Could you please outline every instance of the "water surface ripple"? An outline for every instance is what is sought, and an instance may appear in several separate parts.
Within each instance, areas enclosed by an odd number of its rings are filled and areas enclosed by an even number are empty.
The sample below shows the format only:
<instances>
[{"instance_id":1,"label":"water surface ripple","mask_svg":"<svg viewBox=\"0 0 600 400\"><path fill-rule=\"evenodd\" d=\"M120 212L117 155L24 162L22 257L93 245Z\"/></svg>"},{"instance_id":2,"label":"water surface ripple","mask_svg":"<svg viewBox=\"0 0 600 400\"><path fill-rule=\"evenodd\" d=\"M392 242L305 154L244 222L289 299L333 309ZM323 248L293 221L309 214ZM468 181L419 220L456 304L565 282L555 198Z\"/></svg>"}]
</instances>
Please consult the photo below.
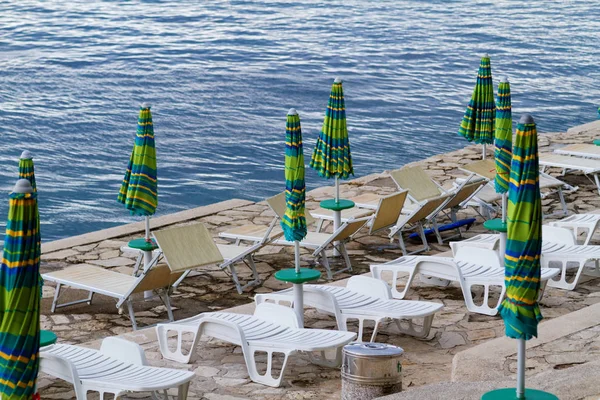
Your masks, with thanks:
<instances>
[{"instance_id":1,"label":"water surface ripple","mask_svg":"<svg viewBox=\"0 0 600 400\"><path fill-rule=\"evenodd\" d=\"M18 156L26 148L35 155L44 241L136 221L115 200L133 142L139 104L145 100L152 104L159 161L159 215L235 197L257 200L284 190L283 167L285 115L290 106L299 110L308 160L319 131L333 78L339 74L343 79L356 176L399 167L405 163L466 145L456 133L474 84L480 55L490 53L496 86L502 76L510 77L515 118L525 111L534 114L540 131L558 131L594 119L600 98L599 45L600 11L596 1L533 1L529 2L491 1L280 1L45 1L15 1L0 2L0 190L6 194L15 182ZM331 184L307 168L308 188ZM7 211L7 199L0 200L1 224Z\"/></svg>"}]
</instances>

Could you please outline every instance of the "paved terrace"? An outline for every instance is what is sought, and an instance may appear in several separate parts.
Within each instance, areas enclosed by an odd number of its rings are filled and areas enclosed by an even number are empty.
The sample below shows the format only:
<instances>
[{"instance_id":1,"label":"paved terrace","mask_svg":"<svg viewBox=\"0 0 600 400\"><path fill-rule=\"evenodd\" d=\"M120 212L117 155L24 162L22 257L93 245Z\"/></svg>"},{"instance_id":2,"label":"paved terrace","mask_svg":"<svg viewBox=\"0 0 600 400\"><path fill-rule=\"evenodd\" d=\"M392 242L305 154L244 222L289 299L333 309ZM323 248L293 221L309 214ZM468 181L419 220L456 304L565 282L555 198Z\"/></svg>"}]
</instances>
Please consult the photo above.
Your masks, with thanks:
<instances>
[{"instance_id":1,"label":"paved terrace","mask_svg":"<svg viewBox=\"0 0 600 400\"><path fill-rule=\"evenodd\" d=\"M142 329L147 326L167 319L166 312L159 300L139 301L134 304L141 330L131 333L131 324L127 317L117 312L114 300L98 295L91 306L79 305L61 309L53 315L49 311L54 288L51 284L44 287L42 305L42 327L58 333L60 342L98 347L101 338L121 334L145 347L151 365L191 369L198 375L190 387L189 399L307 399L340 398L340 374L338 370L322 368L310 364L305 356L293 357L282 388L271 388L252 383L248 378L240 348L213 340L202 342L198 348L200 358L191 365L182 365L162 360L158 350L153 328ZM458 353L503 336L503 324L500 318L467 313L458 284L443 288L425 286L418 282L408 298L440 302L446 306L435 317L431 334L425 341L399 335L393 325L383 327L377 341L398 345L405 349L404 364L404 389L451 380L453 357ZM172 297L175 318L180 319L204 312L234 308L236 312L251 313L253 295L287 288L285 284L274 279L273 275L276 270L293 267L293 251L292 247L266 246L255 257L263 285L238 295L228 275L217 268L203 268L202 274L187 278ZM42 273L78 264L94 265L130 274L137 254L120 252L120 247L141 234L144 226L141 222L47 243L42 246ZM224 202L152 219L152 229L175 225L201 222L207 225L214 235L231 227L251 223L265 225L274 217L264 202L254 203L243 200L230 200ZM532 355L534 371L547 368L567 368L598 355L598 348L587 344L597 339L598 326L590 326L581 335L573 334L561 345L547 345ZM600 302L599 278L585 277L574 292L548 288L541 304L544 317L550 320ZM366 236L366 232L348 245L355 274L368 272L370 264L391 260L402 255L397 247L391 248L386 235ZM428 158L418 163L425 168L432 177L445 186L450 186L455 177L466 176L457 167L481 158L481 146L470 146L461 150ZM580 189L566 195L569 211L575 213L600 209L600 199L594 185L583 175L568 175L562 180ZM600 122L594 122L560 133L540 135L540 151L546 151L571 143L590 142L600 135ZM395 190L393 182L384 172L356 179L341 185L343 198L367 192L391 193ZM74 397L70 384L42 376L39 382L43 398L66 399ZM335 320L309 309L306 313L306 327L335 328ZM331 197L333 187L323 187L307 193L307 209L316 208L319 201ZM561 208L556 194L543 199L544 213L551 213ZM480 219L464 236L470 236L484 232ZM430 255L448 251L450 247L433 242ZM68 289L63 294L68 298L83 297L84 293ZM513 371L513 362L508 355L503 368L507 375ZM302 256L304 266L314 265L307 251ZM238 269L242 279L251 275L242 265ZM349 274L339 274L335 284L343 284ZM465 210L460 217L477 216L472 210ZM575 352L563 357L564 346Z\"/></svg>"}]
</instances>

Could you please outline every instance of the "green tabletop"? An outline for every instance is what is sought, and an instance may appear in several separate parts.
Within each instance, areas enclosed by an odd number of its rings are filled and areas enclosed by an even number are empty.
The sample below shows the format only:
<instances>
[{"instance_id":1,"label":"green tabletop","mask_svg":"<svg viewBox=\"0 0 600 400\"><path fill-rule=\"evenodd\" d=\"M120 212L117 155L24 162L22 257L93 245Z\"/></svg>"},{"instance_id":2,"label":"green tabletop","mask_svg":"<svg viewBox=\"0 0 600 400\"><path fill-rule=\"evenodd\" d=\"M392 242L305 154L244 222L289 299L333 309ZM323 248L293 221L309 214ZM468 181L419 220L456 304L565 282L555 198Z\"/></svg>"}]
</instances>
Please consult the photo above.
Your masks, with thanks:
<instances>
[{"instance_id":1,"label":"green tabletop","mask_svg":"<svg viewBox=\"0 0 600 400\"><path fill-rule=\"evenodd\" d=\"M600 147L600 139L595 139L594 141L593 139L593 144L595 145L599 145Z\"/></svg>"},{"instance_id":2,"label":"green tabletop","mask_svg":"<svg viewBox=\"0 0 600 400\"><path fill-rule=\"evenodd\" d=\"M281 281L290 282L295 284L299 284L318 279L320 278L321 274L319 271L311 269L305 268L300 268L300 271L297 273L295 269L286 269L280 270L275 273L275 278Z\"/></svg>"},{"instance_id":3,"label":"green tabletop","mask_svg":"<svg viewBox=\"0 0 600 400\"><path fill-rule=\"evenodd\" d=\"M41 330L40 333L40 347L44 347L56 343L57 339L57 335L53 332L48 330Z\"/></svg>"},{"instance_id":4,"label":"green tabletop","mask_svg":"<svg viewBox=\"0 0 600 400\"><path fill-rule=\"evenodd\" d=\"M139 238L137 239L131 240L128 244L129 247L143 251L152 251L158 248L158 246L155 241L154 239L150 239L150 242L146 241L146 239L144 238Z\"/></svg>"},{"instance_id":5,"label":"green tabletop","mask_svg":"<svg viewBox=\"0 0 600 400\"><path fill-rule=\"evenodd\" d=\"M507 232L507 223L502 221L502 220L498 218L496 219L492 219L485 221L483 225L486 229L494 231L503 232Z\"/></svg>"},{"instance_id":6,"label":"green tabletop","mask_svg":"<svg viewBox=\"0 0 600 400\"><path fill-rule=\"evenodd\" d=\"M518 400L515 388L505 388L491 391L486 393L482 396L481 400L509 400L513 399ZM558 397L550 393L538 390L525 388L524 397L518 397L522 399L533 400L559 400Z\"/></svg>"},{"instance_id":7,"label":"green tabletop","mask_svg":"<svg viewBox=\"0 0 600 400\"><path fill-rule=\"evenodd\" d=\"M355 206L355 203L352 201L343 199L339 199L336 203L335 199L329 199L320 202L320 207L331 210L336 211L340 211L342 210L351 208Z\"/></svg>"}]
</instances>

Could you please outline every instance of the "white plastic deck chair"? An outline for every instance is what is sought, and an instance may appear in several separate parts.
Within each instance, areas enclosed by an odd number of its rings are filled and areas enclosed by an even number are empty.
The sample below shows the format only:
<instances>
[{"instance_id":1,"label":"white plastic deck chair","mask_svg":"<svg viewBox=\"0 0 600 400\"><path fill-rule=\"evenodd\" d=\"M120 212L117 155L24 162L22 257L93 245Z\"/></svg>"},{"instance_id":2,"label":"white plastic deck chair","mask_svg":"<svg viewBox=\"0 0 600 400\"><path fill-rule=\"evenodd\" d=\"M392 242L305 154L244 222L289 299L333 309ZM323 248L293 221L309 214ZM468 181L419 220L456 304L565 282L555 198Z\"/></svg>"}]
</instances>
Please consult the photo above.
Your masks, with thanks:
<instances>
[{"instance_id":1,"label":"white plastic deck chair","mask_svg":"<svg viewBox=\"0 0 600 400\"><path fill-rule=\"evenodd\" d=\"M459 249L454 257L420 256L401 257L387 263L376 265L371 265L371 271L374 277L385 280L387 274L391 274L391 289L393 298L404 299L416 274L420 274L422 280L433 285L446 286L453 282L458 282L461 288L468 311L488 315L497 315L498 308L505 293L505 274L496 251L484 248L463 246ZM558 274L558 270L551 268L542 268L541 276L542 286L540 293L540 299L547 281ZM473 286L482 286L484 290L481 304L476 303L472 290ZM500 287L500 294L496 305L491 307L490 287Z\"/></svg>"},{"instance_id":2,"label":"white plastic deck chair","mask_svg":"<svg viewBox=\"0 0 600 400\"><path fill-rule=\"evenodd\" d=\"M153 399L158 399L155 392L164 394L163 399L168 399L167 390L171 388L177 388L177 400L183 400L187 399L189 383L195 375L192 371L147 366L146 358L143 349L135 343L116 337L104 338L100 351L73 345L57 344L43 348L40 352L40 372L59 378L73 384L76 400L86 400L89 392L98 392L101 400L107 395L112 395L115 400L128 393L145 392L151 392Z\"/></svg>"},{"instance_id":3,"label":"white plastic deck chair","mask_svg":"<svg viewBox=\"0 0 600 400\"><path fill-rule=\"evenodd\" d=\"M159 324L156 329L159 347L164 358L185 363L193 361L197 356L196 347L203 335L241 346L250 379L254 382L273 387L280 387L290 356L298 352L306 352L313 363L329 367L338 367L341 363L341 351L343 346L357 338L355 333L330 330L300 328L297 314L288 307L267 303L257 305L254 315L238 314L222 312L203 313L190 318L167 324ZM285 356L278 376L272 376L273 354L281 353ZM260 374L257 367L256 352L267 352L267 367L264 374ZM190 349L184 351L186 337L192 335ZM175 333L175 348L169 347L169 338ZM336 351L333 359L326 357L325 351ZM316 357L312 352L317 352L321 355Z\"/></svg>"},{"instance_id":4,"label":"white plastic deck chair","mask_svg":"<svg viewBox=\"0 0 600 400\"><path fill-rule=\"evenodd\" d=\"M386 320L393 320L401 333L420 338L428 337L435 312L442 308L444 304L423 301L403 300L393 300L389 286L384 282L374 278L363 276L353 276L348 281L346 287L323 285L303 285L304 299L304 305L315 308L319 311L335 316L339 331L348 331L347 321L355 319L359 321L358 334L358 340L363 341L364 321L374 321L374 326L370 341L374 341L381 323ZM287 303L293 307L293 289L287 289L282 291L265 294L256 294L255 299L257 304L271 301L277 304ZM418 318L423 318L423 322L419 329L412 321Z\"/></svg>"},{"instance_id":5,"label":"white plastic deck chair","mask_svg":"<svg viewBox=\"0 0 600 400\"><path fill-rule=\"evenodd\" d=\"M586 245L577 245L573 232L569 229L544 225L542 229L543 233L543 239L541 257L541 265L543 269L551 269L557 271L552 280L548 281L548 286L568 290L575 289L582 273L594 276L600 276L599 262L600 258L600 246ZM499 235L492 234L476 235L464 241L451 243L451 247L454 253L465 247L480 247L498 251L499 243ZM571 269L576 269L574 277L568 278L566 272ZM593 263L590 267L589 263Z\"/></svg>"},{"instance_id":6,"label":"white plastic deck chair","mask_svg":"<svg viewBox=\"0 0 600 400\"><path fill-rule=\"evenodd\" d=\"M450 200L453 195L451 194L444 194L437 197L425 201L421 204L417 204L415 209L408 215L401 215L397 222L390 230L389 237L392 242L397 235L400 247L404 255L413 254L418 252L427 251L430 249L424 230L424 223L429 220L429 217L437 211L442 206ZM407 252L406 246L403 237L403 232L416 229L420 236L423 245L424 246L410 253Z\"/></svg>"},{"instance_id":7,"label":"white plastic deck chair","mask_svg":"<svg viewBox=\"0 0 600 400\"><path fill-rule=\"evenodd\" d=\"M583 245L589 245L592 238L600 223L600 214L590 213L583 213L581 214L575 214L557 221L548 222L548 225L556 227L567 228L572 230L576 238L580 238L583 233L586 235L583 242Z\"/></svg>"},{"instance_id":8,"label":"white plastic deck chair","mask_svg":"<svg viewBox=\"0 0 600 400\"><path fill-rule=\"evenodd\" d=\"M598 175L600 171L600 159L595 159L585 158L556 154L540 153L539 164L542 168L542 172L545 172L547 167L555 167L563 169L562 175L564 175L570 171L577 171L581 172L596 185L599 193L600 193L600 181ZM589 176L593 176L593 181Z\"/></svg>"},{"instance_id":9,"label":"white plastic deck chair","mask_svg":"<svg viewBox=\"0 0 600 400\"><path fill-rule=\"evenodd\" d=\"M81 264L41 275L46 282L56 282L56 289L51 309L52 313L58 308L81 303L91 304L94 294L100 294L117 299L117 308L127 305L133 329L137 330L137 324L133 310L132 297L137 293L154 290L166 306L169 321L173 320L170 298L173 286L184 273L193 268L222 262L223 260L207 229L201 224L181 226L153 232L154 237L167 264L157 264L158 254L154 257L152 262L145 266L138 276L133 276L86 264ZM89 292L88 298L61 304L58 302L62 286L68 286L75 289L81 289Z\"/></svg>"}]
</instances>

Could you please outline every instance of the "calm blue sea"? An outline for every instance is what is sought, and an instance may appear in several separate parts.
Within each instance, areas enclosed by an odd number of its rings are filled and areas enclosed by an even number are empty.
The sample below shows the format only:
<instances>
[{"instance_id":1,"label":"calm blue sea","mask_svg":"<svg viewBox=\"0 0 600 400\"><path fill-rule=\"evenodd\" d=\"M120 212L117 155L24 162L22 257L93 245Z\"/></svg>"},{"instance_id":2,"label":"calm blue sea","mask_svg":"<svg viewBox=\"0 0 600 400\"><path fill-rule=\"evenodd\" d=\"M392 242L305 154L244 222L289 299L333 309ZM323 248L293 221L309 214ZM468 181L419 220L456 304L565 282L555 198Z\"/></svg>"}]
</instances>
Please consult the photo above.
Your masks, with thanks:
<instances>
[{"instance_id":1,"label":"calm blue sea","mask_svg":"<svg viewBox=\"0 0 600 400\"><path fill-rule=\"evenodd\" d=\"M136 220L115 199L133 144L139 103L151 102L159 161L159 201L158 216L235 197L257 200L284 190L283 165L285 116L291 106L300 112L307 161L310 156L323 119L333 77L343 77L351 144L356 176L377 172L467 144L456 133L473 88L481 54L490 53L495 84L506 75L511 81L515 121L524 112L533 113L540 131L558 131L595 119L600 99L600 8L597 1L399 1L395 0L293 1L84 1L0 1L0 191L7 194L16 180L18 157L25 148L34 154L44 241L88 232ZM308 188L331 184L307 168ZM6 197L0 200L0 227L3 231L7 207Z\"/></svg>"}]
</instances>

